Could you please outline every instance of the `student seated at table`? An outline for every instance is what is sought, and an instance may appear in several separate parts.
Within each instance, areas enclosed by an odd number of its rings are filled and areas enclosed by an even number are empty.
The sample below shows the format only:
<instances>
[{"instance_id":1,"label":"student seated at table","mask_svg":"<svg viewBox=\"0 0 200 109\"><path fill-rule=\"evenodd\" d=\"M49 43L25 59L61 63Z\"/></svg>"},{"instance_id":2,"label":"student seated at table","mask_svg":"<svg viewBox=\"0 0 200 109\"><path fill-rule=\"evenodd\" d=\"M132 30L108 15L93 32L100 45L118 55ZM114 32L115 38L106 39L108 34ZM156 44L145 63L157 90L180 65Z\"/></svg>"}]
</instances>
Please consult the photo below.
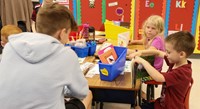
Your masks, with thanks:
<instances>
[{"instance_id":1,"label":"student seated at table","mask_svg":"<svg viewBox=\"0 0 200 109\"><path fill-rule=\"evenodd\" d=\"M17 34L22 32L22 30L18 27L14 25L6 25L2 27L1 32L1 45L3 48L8 41L8 36L12 35L13 34ZM0 61L2 56L0 53Z\"/></svg>"},{"instance_id":2,"label":"student seated at table","mask_svg":"<svg viewBox=\"0 0 200 109\"><path fill-rule=\"evenodd\" d=\"M41 7L37 15L36 25L37 33L26 32L10 36L8 39L8 42L4 48L0 65L0 101L0 105L1 109L65 109L70 103L74 103L72 99L65 104L64 96L75 98L77 98L75 104L72 105L71 109L80 109L89 108L92 98L91 92L89 90L88 83L81 70L76 53L68 47L63 46L68 40L68 35L71 30L75 30L77 26L72 14L67 7L55 3L47 6Z\"/></svg>"},{"instance_id":3,"label":"student seated at table","mask_svg":"<svg viewBox=\"0 0 200 109\"><path fill-rule=\"evenodd\" d=\"M21 33L22 31L20 28L14 25L6 25L2 27L1 32L1 44L4 48L5 45L8 41L8 36L15 34Z\"/></svg>"},{"instance_id":4,"label":"student seated at table","mask_svg":"<svg viewBox=\"0 0 200 109\"><path fill-rule=\"evenodd\" d=\"M140 107L143 109L185 109L184 105L184 101L186 93L192 80L192 70L191 65L192 63L188 60L186 59L193 53L195 46L195 41L194 36L190 33L186 31L181 31L176 33L175 33L168 36L165 40L165 45L166 53L159 50L151 50L148 51L158 56L166 59L167 64L169 67L168 71L165 73L161 73L158 71L153 67L145 60L137 56L133 57L133 62L135 62L139 64L142 64L146 70L153 79L158 82L163 82L163 85L161 93L161 97L155 100L157 101L149 103L145 103Z\"/></svg>"},{"instance_id":5,"label":"student seated at table","mask_svg":"<svg viewBox=\"0 0 200 109\"><path fill-rule=\"evenodd\" d=\"M145 21L143 25L144 34L143 35L144 37L140 40L133 40L129 43L132 44L143 44L145 46L145 50L137 50L135 53L135 50L128 50L127 57L131 59L136 56L150 56L155 55L151 53L149 54L145 52L148 50L157 50L164 51L164 21L162 17L157 15L153 15L149 17L148 17ZM154 62L153 64L156 69L160 72L161 72L163 64L163 59L157 56L155 56Z\"/></svg>"},{"instance_id":6,"label":"student seated at table","mask_svg":"<svg viewBox=\"0 0 200 109\"><path fill-rule=\"evenodd\" d=\"M157 70L157 71L161 72L162 70L163 63L163 59L162 58L157 56L151 52L149 54L148 52L152 50L157 50L164 51L164 21L162 17L157 15L150 15L145 21L143 25L143 32L144 30L143 38L140 40L133 40L129 43L132 44L143 44L145 48L144 50L128 50L127 57L127 58L131 59L136 56L147 56L152 58L152 57L154 58L152 62L150 62ZM147 101L149 101L149 94L148 92L152 93L150 94L154 93L154 85L158 86L157 85L159 84L157 84L152 81L151 83L147 83L146 81L150 82L150 80L152 80L151 76L145 76L147 77L143 77L142 79L147 86L147 90L146 92L147 96L142 97L145 98L147 98Z\"/></svg>"}]
</instances>

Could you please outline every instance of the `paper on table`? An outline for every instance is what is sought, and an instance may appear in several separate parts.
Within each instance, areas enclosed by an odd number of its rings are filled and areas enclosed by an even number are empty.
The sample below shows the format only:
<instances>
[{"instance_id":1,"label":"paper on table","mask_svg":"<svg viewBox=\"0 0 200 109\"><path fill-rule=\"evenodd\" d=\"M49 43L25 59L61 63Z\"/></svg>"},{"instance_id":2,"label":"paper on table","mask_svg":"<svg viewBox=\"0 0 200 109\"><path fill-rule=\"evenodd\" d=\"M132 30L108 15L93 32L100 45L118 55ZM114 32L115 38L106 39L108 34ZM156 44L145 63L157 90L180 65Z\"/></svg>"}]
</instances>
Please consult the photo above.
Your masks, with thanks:
<instances>
[{"instance_id":1,"label":"paper on table","mask_svg":"<svg viewBox=\"0 0 200 109\"><path fill-rule=\"evenodd\" d=\"M101 46L102 45L97 45L96 48L96 52L99 51L99 50Z\"/></svg>"},{"instance_id":2,"label":"paper on table","mask_svg":"<svg viewBox=\"0 0 200 109\"><path fill-rule=\"evenodd\" d=\"M129 32L125 32L118 34L118 46L127 47L130 39L130 32L128 31Z\"/></svg>"},{"instance_id":3,"label":"paper on table","mask_svg":"<svg viewBox=\"0 0 200 109\"><path fill-rule=\"evenodd\" d=\"M95 31L95 35L100 36L104 36L105 34L105 32L103 31Z\"/></svg>"},{"instance_id":4,"label":"paper on table","mask_svg":"<svg viewBox=\"0 0 200 109\"><path fill-rule=\"evenodd\" d=\"M126 61L125 64L124 72L131 72L131 61Z\"/></svg>"},{"instance_id":5,"label":"paper on table","mask_svg":"<svg viewBox=\"0 0 200 109\"><path fill-rule=\"evenodd\" d=\"M99 70L99 66L100 65L96 64L91 68L89 68L91 69L87 72L86 77L88 77L92 78L94 75L99 74L100 74Z\"/></svg>"},{"instance_id":6,"label":"paper on table","mask_svg":"<svg viewBox=\"0 0 200 109\"><path fill-rule=\"evenodd\" d=\"M125 72L131 72L131 61L126 61L125 64L124 70L121 74L120 72L120 75L124 75Z\"/></svg>"},{"instance_id":7,"label":"paper on table","mask_svg":"<svg viewBox=\"0 0 200 109\"><path fill-rule=\"evenodd\" d=\"M79 63L83 63L85 59L86 58L78 58Z\"/></svg>"},{"instance_id":8,"label":"paper on table","mask_svg":"<svg viewBox=\"0 0 200 109\"><path fill-rule=\"evenodd\" d=\"M94 75L99 74L100 74L99 70L99 66L100 65L96 64L92 67L91 67L89 71L87 72L86 77L88 77L92 78ZM127 61L125 62L125 66L124 71L119 75L123 75L125 71L126 72L131 72L131 61Z\"/></svg>"},{"instance_id":9,"label":"paper on table","mask_svg":"<svg viewBox=\"0 0 200 109\"><path fill-rule=\"evenodd\" d=\"M90 62L86 62L86 63L80 65L81 70L83 71L87 69L92 67L94 64Z\"/></svg>"}]
</instances>

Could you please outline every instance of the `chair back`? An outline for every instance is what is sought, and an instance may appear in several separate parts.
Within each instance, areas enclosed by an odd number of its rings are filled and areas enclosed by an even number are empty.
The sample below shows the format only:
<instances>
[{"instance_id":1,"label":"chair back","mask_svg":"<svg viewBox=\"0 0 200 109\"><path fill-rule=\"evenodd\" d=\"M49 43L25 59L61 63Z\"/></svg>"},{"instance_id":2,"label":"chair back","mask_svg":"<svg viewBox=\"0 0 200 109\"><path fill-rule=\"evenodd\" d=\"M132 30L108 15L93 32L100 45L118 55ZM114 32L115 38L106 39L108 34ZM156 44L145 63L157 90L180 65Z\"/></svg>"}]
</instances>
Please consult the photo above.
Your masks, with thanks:
<instances>
[{"instance_id":1,"label":"chair back","mask_svg":"<svg viewBox=\"0 0 200 109\"><path fill-rule=\"evenodd\" d=\"M191 82L189 87L186 93L185 100L184 98L184 103L185 109L189 109L189 101L190 93L193 83L193 79L191 79Z\"/></svg>"},{"instance_id":2,"label":"chair back","mask_svg":"<svg viewBox=\"0 0 200 109\"><path fill-rule=\"evenodd\" d=\"M137 78L141 78L142 82L153 80L149 74L148 74L146 70L142 65L138 65L137 70ZM149 62L153 67L155 57L153 56L143 56L142 58Z\"/></svg>"}]
</instances>

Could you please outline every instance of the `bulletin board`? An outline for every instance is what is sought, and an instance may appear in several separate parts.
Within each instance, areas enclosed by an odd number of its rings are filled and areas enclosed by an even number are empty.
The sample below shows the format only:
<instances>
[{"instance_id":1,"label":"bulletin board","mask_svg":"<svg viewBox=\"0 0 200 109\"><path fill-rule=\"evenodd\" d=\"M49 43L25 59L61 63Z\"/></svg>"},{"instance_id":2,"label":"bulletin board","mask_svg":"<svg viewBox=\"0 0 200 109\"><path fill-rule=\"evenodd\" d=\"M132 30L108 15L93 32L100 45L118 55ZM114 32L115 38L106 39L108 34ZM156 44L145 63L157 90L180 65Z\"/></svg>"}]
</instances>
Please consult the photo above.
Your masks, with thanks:
<instances>
[{"instance_id":1,"label":"bulletin board","mask_svg":"<svg viewBox=\"0 0 200 109\"><path fill-rule=\"evenodd\" d=\"M186 30L190 32L194 35L194 33L196 25L196 19L198 8L198 0L167 0L166 18L166 23L165 27L167 31L165 31L165 36L166 36L172 33L183 30Z\"/></svg>"},{"instance_id":2,"label":"bulletin board","mask_svg":"<svg viewBox=\"0 0 200 109\"><path fill-rule=\"evenodd\" d=\"M200 54L200 6L198 12L199 14L198 15L196 29L195 38L196 46L194 52L195 53Z\"/></svg>"},{"instance_id":3,"label":"bulletin board","mask_svg":"<svg viewBox=\"0 0 200 109\"><path fill-rule=\"evenodd\" d=\"M81 8L80 12L81 10L80 14L82 14L78 17L80 17L80 23L78 24L82 24L87 23L92 26L95 27L96 30L99 30L102 25L102 0L95 0L94 5L94 7L90 6L89 0L80 0L80 10Z\"/></svg>"},{"instance_id":4,"label":"bulletin board","mask_svg":"<svg viewBox=\"0 0 200 109\"><path fill-rule=\"evenodd\" d=\"M77 3L77 9L80 11L77 11L77 21L79 25L85 23L89 23L89 25L94 26L96 30L101 30L102 26L104 25L104 21L107 19L112 21L113 20L119 21L130 22L131 5L131 1L133 0L98 0L94 0L94 7L91 7L90 4L90 0L77 0L81 2L79 3Z\"/></svg>"},{"instance_id":5,"label":"bulletin board","mask_svg":"<svg viewBox=\"0 0 200 109\"><path fill-rule=\"evenodd\" d=\"M67 5L69 5L69 9L73 12L73 1L71 0L69 0L69 4Z\"/></svg>"},{"instance_id":6,"label":"bulletin board","mask_svg":"<svg viewBox=\"0 0 200 109\"><path fill-rule=\"evenodd\" d=\"M141 39L142 37L143 32L142 29L143 22L150 16L153 15L159 15L163 17L163 19L165 19L166 5L166 0L136 0L135 13L135 32L133 37L137 40L137 39Z\"/></svg>"},{"instance_id":7,"label":"bulletin board","mask_svg":"<svg viewBox=\"0 0 200 109\"><path fill-rule=\"evenodd\" d=\"M114 20L117 21L122 21L131 23L130 22L131 6L131 1L133 0L106 0L106 19L110 20L110 21Z\"/></svg>"}]
</instances>

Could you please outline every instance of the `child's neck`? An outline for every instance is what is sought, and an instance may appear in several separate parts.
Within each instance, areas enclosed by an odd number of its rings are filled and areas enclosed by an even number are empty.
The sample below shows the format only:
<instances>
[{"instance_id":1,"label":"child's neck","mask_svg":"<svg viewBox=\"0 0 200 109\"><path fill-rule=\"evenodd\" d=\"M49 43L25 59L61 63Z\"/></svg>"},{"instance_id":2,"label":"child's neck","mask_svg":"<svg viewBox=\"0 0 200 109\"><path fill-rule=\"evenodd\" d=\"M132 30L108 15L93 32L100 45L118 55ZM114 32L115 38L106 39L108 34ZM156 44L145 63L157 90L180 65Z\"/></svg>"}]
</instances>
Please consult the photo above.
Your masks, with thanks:
<instances>
[{"instance_id":1,"label":"child's neck","mask_svg":"<svg viewBox=\"0 0 200 109\"><path fill-rule=\"evenodd\" d=\"M179 62L175 63L173 68L177 68L184 65L188 64L187 59L187 58L180 60Z\"/></svg>"},{"instance_id":2,"label":"child's neck","mask_svg":"<svg viewBox=\"0 0 200 109\"><path fill-rule=\"evenodd\" d=\"M146 36L146 40L144 44L146 49L148 49L150 46L153 40L156 36L155 37L147 38Z\"/></svg>"}]
</instances>

